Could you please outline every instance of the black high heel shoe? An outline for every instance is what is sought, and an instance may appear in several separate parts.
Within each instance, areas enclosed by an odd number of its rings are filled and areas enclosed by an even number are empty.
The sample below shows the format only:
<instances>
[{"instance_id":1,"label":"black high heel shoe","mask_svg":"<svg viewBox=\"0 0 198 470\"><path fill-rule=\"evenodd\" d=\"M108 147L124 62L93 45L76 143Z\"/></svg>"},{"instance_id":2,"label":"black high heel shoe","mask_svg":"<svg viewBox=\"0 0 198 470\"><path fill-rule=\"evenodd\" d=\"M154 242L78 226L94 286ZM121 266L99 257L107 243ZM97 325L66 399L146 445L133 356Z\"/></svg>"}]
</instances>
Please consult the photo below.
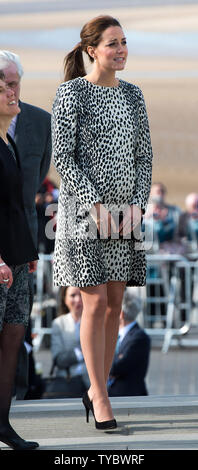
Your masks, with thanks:
<instances>
[{"instance_id":1,"label":"black high heel shoe","mask_svg":"<svg viewBox=\"0 0 198 470\"><path fill-rule=\"evenodd\" d=\"M113 429L117 428L117 423L115 419L99 422L95 419L93 405L90 399L89 400L88 392L86 391L83 396L82 400L86 410L86 414L87 424L89 421L89 411L91 411L95 420L95 425L96 429L102 430Z\"/></svg>"},{"instance_id":2,"label":"black high heel shoe","mask_svg":"<svg viewBox=\"0 0 198 470\"><path fill-rule=\"evenodd\" d=\"M6 437L6 433L0 433L0 442L3 442L14 450L31 450L35 449L40 446L39 445L37 442L27 441L23 439L19 436L16 433L16 436L9 436L9 433Z\"/></svg>"}]
</instances>

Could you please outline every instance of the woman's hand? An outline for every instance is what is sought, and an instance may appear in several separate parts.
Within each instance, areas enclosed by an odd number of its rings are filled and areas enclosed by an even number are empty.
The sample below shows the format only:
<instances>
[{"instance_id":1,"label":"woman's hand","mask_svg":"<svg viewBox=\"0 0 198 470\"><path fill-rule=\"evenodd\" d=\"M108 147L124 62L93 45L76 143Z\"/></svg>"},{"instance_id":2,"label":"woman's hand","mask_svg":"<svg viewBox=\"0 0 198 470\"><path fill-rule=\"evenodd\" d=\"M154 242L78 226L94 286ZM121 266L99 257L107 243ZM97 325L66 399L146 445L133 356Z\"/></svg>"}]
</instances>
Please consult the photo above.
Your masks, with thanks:
<instances>
[{"instance_id":1,"label":"woman's hand","mask_svg":"<svg viewBox=\"0 0 198 470\"><path fill-rule=\"evenodd\" d=\"M95 210L91 211L91 215L93 218L97 226L98 231L100 234L103 239L110 237L112 232L117 232L117 230L115 222L111 214L105 207L102 203L96 203L94 206Z\"/></svg>"},{"instance_id":2,"label":"woman's hand","mask_svg":"<svg viewBox=\"0 0 198 470\"><path fill-rule=\"evenodd\" d=\"M0 283L4 285L8 288L10 288L13 282L13 278L11 269L6 264L0 267ZM2 262L3 264L3 262L2 258L0 262Z\"/></svg>"},{"instance_id":3,"label":"woman's hand","mask_svg":"<svg viewBox=\"0 0 198 470\"><path fill-rule=\"evenodd\" d=\"M119 227L119 231L122 236L126 236L132 233L141 222L142 212L141 208L139 206L133 205L129 205L124 212L123 217L123 219Z\"/></svg>"},{"instance_id":4,"label":"woman's hand","mask_svg":"<svg viewBox=\"0 0 198 470\"><path fill-rule=\"evenodd\" d=\"M36 271L37 267L37 260L33 260L35 261L32 261L28 263L29 267L29 273L32 273Z\"/></svg>"}]
</instances>

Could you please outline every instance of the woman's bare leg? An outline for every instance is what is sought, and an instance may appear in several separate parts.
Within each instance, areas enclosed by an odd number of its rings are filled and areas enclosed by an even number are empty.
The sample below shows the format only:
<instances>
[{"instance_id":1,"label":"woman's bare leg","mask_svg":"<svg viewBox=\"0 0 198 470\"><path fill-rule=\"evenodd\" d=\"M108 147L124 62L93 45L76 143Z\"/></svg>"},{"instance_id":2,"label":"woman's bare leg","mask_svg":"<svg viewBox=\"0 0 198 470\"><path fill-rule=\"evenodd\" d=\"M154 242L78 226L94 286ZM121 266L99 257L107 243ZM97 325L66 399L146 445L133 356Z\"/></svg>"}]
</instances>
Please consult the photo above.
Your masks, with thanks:
<instances>
[{"instance_id":1,"label":"woman's bare leg","mask_svg":"<svg viewBox=\"0 0 198 470\"><path fill-rule=\"evenodd\" d=\"M84 357L91 384L91 395L90 397L93 401L94 411L96 420L100 422L113 419L113 414L107 392L104 367L105 361L105 315L107 307L107 284L97 286L81 288L81 292L83 304L83 309L81 323L81 332L80 330L82 352Z\"/></svg>"},{"instance_id":2,"label":"woman's bare leg","mask_svg":"<svg viewBox=\"0 0 198 470\"><path fill-rule=\"evenodd\" d=\"M105 381L107 381L113 360L117 340L118 336L119 324L119 319L121 310L122 302L124 291L126 284L126 282L111 281L107 283L107 307L105 317L105 360L104 367Z\"/></svg>"},{"instance_id":3,"label":"woman's bare leg","mask_svg":"<svg viewBox=\"0 0 198 470\"><path fill-rule=\"evenodd\" d=\"M95 414L97 421L103 421L112 419L113 415L110 403L108 398L107 387L106 385L114 354L118 334L119 322L119 317L121 309L123 295L126 282L119 282L111 281L106 284L92 287L82 288L81 292L83 303L83 310L81 322L81 344L84 357L90 380L91 386L89 390L89 395L93 402Z\"/></svg>"}]
</instances>

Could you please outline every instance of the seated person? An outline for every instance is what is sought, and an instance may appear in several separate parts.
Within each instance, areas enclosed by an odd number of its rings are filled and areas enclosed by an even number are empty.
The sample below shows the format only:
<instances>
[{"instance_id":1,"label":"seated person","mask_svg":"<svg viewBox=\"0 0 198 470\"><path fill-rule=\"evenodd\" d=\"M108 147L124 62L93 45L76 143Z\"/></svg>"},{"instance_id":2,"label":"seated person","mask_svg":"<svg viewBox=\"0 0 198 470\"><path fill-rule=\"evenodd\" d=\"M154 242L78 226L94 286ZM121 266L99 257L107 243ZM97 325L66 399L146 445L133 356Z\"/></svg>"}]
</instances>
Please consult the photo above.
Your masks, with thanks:
<instances>
[{"instance_id":1,"label":"seated person","mask_svg":"<svg viewBox=\"0 0 198 470\"><path fill-rule=\"evenodd\" d=\"M54 365L56 368L56 377L62 377L69 378L78 376L79 381L82 385L82 389L86 390L89 386L89 380L80 344L80 321L83 307L80 290L78 287L69 286L61 288L61 301L60 316L53 320L52 324L51 345L51 349Z\"/></svg>"},{"instance_id":2,"label":"seated person","mask_svg":"<svg viewBox=\"0 0 198 470\"><path fill-rule=\"evenodd\" d=\"M154 183L151 188L150 197L150 203L147 211L144 218L144 225L152 223L153 225L153 238L157 248L171 253L177 251L177 247L176 244L178 240L177 239L178 226L179 216L181 212L180 208L174 205L166 204L165 198L167 191L165 186L161 183Z\"/></svg>"},{"instance_id":3,"label":"seated person","mask_svg":"<svg viewBox=\"0 0 198 470\"><path fill-rule=\"evenodd\" d=\"M198 255L198 207L198 193L190 193L185 200L186 210L180 215L179 224L179 235L186 246L187 256L193 253L197 259ZM187 273L183 267L180 270L181 290L180 288L181 295L181 299L182 303L186 303L186 287L185 289L188 274L188 270ZM191 300L193 303L194 287L196 290L196 284L193 280L194 276L194 267L192 267L191 272ZM187 312L184 308L181 311L181 319L185 322L188 318Z\"/></svg>"},{"instance_id":4,"label":"seated person","mask_svg":"<svg viewBox=\"0 0 198 470\"><path fill-rule=\"evenodd\" d=\"M145 377L148 369L150 349L150 338L138 324L136 318L141 309L141 299L137 296L136 289L132 287L128 287L125 291L120 318L120 323L118 340L108 382L108 390L109 396L129 396L148 395L148 394L145 382Z\"/></svg>"},{"instance_id":5,"label":"seated person","mask_svg":"<svg viewBox=\"0 0 198 470\"><path fill-rule=\"evenodd\" d=\"M198 193L191 193L185 198L186 211L181 214L179 220L179 235L180 237L185 239L190 242L194 242L194 243L195 248L197 248L198 236Z\"/></svg>"},{"instance_id":6,"label":"seated person","mask_svg":"<svg viewBox=\"0 0 198 470\"><path fill-rule=\"evenodd\" d=\"M168 255L175 254L183 255L185 252L185 248L182 244L178 234L178 225L181 212L180 208L174 205L167 204L166 199L167 190L163 183L158 182L152 184L150 195L150 199L143 223L143 229L146 233L150 232L150 237L152 241L151 246L151 253L166 254ZM162 278L162 267L156 263L154 262L148 264L147 273L147 278L151 282L147 284L147 293L148 297L165 297L166 293L164 285L158 285L155 280L158 278ZM166 311L166 305L162 302L158 304L152 302L148 304L148 314L150 315L151 327L152 325L152 321L155 322L155 315L161 315L163 324ZM171 276L173 266L171 263L167 266L168 270L168 280Z\"/></svg>"}]
</instances>

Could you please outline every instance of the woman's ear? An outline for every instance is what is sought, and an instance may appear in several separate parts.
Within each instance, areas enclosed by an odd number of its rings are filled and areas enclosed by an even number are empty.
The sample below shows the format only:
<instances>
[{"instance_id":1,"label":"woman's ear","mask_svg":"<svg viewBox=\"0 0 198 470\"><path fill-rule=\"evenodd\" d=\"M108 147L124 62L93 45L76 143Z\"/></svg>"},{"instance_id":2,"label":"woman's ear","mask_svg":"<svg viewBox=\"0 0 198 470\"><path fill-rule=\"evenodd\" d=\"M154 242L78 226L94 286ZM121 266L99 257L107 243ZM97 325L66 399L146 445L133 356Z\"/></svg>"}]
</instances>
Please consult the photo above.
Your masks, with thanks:
<instances>
[{"instance_id":1,"label":"woman's ear","mask_svg":"<svg viewBox=\"0 0 198 470\"><path fill-rule=\"evenodd\" d=\"M92 46L88 46L87 48L87 52L91 59L94 60L96 59L95 54L95 50Z\"/></svg>"}]
</instances>

